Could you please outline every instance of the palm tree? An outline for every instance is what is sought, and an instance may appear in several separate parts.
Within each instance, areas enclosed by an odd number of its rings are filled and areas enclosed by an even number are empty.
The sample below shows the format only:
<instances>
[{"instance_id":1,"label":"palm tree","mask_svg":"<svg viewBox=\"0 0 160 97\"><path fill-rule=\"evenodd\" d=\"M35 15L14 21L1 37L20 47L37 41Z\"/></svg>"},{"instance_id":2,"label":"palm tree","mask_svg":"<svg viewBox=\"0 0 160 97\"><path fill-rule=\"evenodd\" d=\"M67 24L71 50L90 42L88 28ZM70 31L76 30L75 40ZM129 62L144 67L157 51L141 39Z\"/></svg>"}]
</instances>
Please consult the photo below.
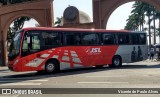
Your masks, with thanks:
<instances>
[{"instance_id":1,"label":"palm tree","mask_svg":"<svg viewBox=\"0 0 160 97\"><path fill-rule=\"evenodd\" d=\"M158 24L158 28L156 28L156 33L158 37L159 35L159 44L160 42L160 11L158 10L154 10L156 11L155 15L155 19L158 19L159 23Z\"/></svg>"},{"instance_id":2,"label":"palm tree","mask_svg":"<svg viewBox=\"0 0 160 97\"><path fill-rule=\"evenodd\" d=\"M137 1L133 4L132 8L134 9L131 12L131 14L127 20L127 25L126 23L125 29L132 30L136 27L137 28L133 30L135 30L139 29L141 31L148 30L149 38L149 47L151 47L151 25L152 27L151 23L153 22L153 26L152 28L154 31L154 45L156 42L156 19L158 19L159 21L159 27L160 29L160 12L159 12L155 9L156 8L144 2L141 2ZM146 24L145 18L147 17L148 19L148 24L147 22L148 28L146 29L144 28L144 24ZM159 30L158 32L160 32Z\"/></svg>"},{"instance_id":3,"label":"palm tree","mask_svg":"<svg viewBox=\"0 0 160 97\"><path fill-rule=\"evenodd\" d=\"M59 27L62 20L62 18L57 17L55 22L54 25L58 27L58 25Z\"/></svg>"},{"instance_id":4,"label":"palm tree","mask_svg":"<svg viewBox=\"0 0 160 97\"><path fill-rule=\"evenodd\" d=\"M135 21L139 22L138 23L139 29L141 32L144 28L145 19L144 10L144 3L142 2L137 1L133 4L133 8L132 6L133 10L132 9L131 14L135 16Z\"/></svg>"},{"instance_id":5,"label":"palm tree","mask_svg":"<svg viewBox=\"0 0 160 97\"><path fill-rule=\"evenodd\" d=\"M151 48L151 12L152 12L149 4L146 4L145 7L146 11L145 9L146 15L148 18L148 27L149 39L149 48Z\"/></svg>"},{"instance_id":6,"label":"palm tree","mask_svg":"<svg viewBox=\"0 0 160 97\"><path fill-rule=\"evenodd\" d=\"M129 19L125 20L127 21L127 23L125 27L126 30L134 30L135 31L138 27L136 20L135 22L135 18L132 14L131 16L130 14Z\"/></svg>"},{"instance_id":7,"label":"palm tree","mask_svg":"<svg viewBox=\"0 0 160 97\"><path fill-rule=\"evenodd\" d=\"M34 1L32 0L0 0L0 2L2 5L13 4L25 2L30 1Z\"/></svg>"},{"instance_id":8,"label":"palm tree","mask_svg":"<svg viewBox=\"0 0 160 97\"><path fill-rule=\"evenodd\" d=\"M158 24L158 28L156 29L157 35L158 37L159 35L159 44L160 42L160 11L156 10L155 18L158 19L159 23Z\"/></svg>"},{"instance_id":9,"label":"palm tree","mask_svg":"<svg viewBox=\"0 0 160 97\"><path fill-rule=\"evenodd\" d=\"M152 13L151 17L152 15L151 21L153 21L153 30L154 34L153 32L154 36L154 44L156 44L156 20L159 19L158 13L158 9L157 11L156 8L152 6L151 5L152 9Z\"/></svg>"},{"instance_id":10,"label":"palm tree","mask_svg":"<svg viewBox=\"0 0 160 97\"><path fill-rule=\"evenodd\" d=\"M144 7L145 3L137 1L133 4L132 8L134 9L131 11L131 15L130 15L128 20L127 18L127 22L134 22L135 23L134 26L135 24L137 28L134 30L138 30L143 31L144 30L145 18L145 13L144 15L145 10ZM124 28L127 28L127 24L126 27Z\"/></svg>"},{"instance_id":11,"label":"palm tree","mask_svg":"<svg viewBox=\"0 0 160 97\"><path fill-rule=\"evenodd\" d=\"M159 36L159 44L160 42L160 28L157 28L156 31L156 35Z\"/></svg>"}]
</instances>

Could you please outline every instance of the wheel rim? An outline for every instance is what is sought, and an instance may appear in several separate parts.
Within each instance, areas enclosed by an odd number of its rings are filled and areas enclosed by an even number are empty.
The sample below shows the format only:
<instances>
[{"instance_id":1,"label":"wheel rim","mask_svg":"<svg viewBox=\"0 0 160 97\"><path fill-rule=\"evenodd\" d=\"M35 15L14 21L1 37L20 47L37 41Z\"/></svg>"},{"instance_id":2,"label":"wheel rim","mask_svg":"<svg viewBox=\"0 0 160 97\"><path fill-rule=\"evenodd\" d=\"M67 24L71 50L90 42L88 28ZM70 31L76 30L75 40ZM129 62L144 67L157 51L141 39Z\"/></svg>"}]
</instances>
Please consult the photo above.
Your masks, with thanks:
<instances>
[{"instance_id":1,"label":"wheel rim","mask_svg":"<svg viewBox=\"0 0 160 97\"><path fill-rule=\"evenodd\" d=\"M53 72L55 69L55 65L53 63L49 63L46 68L48 72Z\"/></svg>"},{"instance_id":2,"label":"wheel rim","mask_svg":"<svg viewBox=\"0 0 160 97\"><path fill-rule=\"evenodd\" d=\"M119 58L115 58L114 61L115 66L119 66L120 62Z\"/></svg>"}]
</instances>

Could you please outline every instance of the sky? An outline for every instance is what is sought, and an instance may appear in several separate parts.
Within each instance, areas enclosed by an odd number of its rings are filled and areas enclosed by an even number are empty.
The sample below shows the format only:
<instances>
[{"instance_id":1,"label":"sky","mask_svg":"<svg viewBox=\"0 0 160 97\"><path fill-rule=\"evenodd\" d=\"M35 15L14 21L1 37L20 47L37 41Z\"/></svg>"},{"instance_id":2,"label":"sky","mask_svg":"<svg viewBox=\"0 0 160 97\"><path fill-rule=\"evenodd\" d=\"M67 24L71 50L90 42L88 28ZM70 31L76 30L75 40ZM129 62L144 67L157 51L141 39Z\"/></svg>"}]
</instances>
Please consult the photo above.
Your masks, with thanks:
<instances>
[{"instance_id":1,"label":"sky","mask_svg":"<svg viewBox=\"0 0 160 97\"><path fill-rule=\"evenodd\" d=\"M79 10L84 12L88 14L93 22L92 2L92 0L54 0L53 4L54 12L54 19L56 22L56 18L59 17L63 16L63 13L66 8L70 5L70 6L74 6L78 8ZM126 20L128 19L128 15L129 16L132 9L132 4L135 2L130 2L125 4L124 4L116 9L112 14L109 19L108 24L105 25L107 25L107 29L116 29L114 30L124 29L125 24L126 26ZM27 22L26 21L24 27L34 27L36 22L33 18L31 21Z\"/></svg>"},{"instance_id":2,"label":"sky","mask_svg":"<svg viewBox=\"0 0 160 97\"><path fill-rule=\"evenodd\" d=\"M63 16L63 13L66 8L70 5L70 6L74 6L78 8L79 10L84 12L88 14L93 21L92 2L92 0L54 0L54 15L55 17L54 17L56 21L56 17L59 17ZM107 29L114 29L118 30L120 29L124 29L124 27L126 24L126 20L127 20L130 13L132 9L131 9L134 2L130 2L125 4L124 4L116 9L113 13L109 19L108 24L105 25L107 25Z\"/></svg>"},{"instance_id":3,"label":"sky","mask_svg":"<svg viewBox=\"0 0 160 97\"><path fill-rule=\"evenodd\" d=\"M117 8L111 15L107 24L107 29L116 29L117 30L124 29L125 26L127 22L125 21L127 20L129 15L130 15L132 8L132 4L133 6L134 2L130 2L125 4L124 4Z\"/></svg>"}]
</instances>

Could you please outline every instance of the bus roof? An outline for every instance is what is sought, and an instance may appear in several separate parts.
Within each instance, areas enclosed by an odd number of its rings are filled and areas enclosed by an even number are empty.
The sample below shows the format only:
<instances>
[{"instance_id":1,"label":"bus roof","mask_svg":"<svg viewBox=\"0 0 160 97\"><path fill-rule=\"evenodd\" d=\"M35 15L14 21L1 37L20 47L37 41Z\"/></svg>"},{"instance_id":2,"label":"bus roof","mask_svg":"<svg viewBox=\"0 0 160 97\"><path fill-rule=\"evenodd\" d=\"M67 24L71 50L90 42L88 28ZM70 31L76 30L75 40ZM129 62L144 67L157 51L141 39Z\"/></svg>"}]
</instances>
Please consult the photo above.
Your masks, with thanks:
<instances>
[{"instance_id":1,"label":"bus roof","mask_svg":"<svg viewBox=\"0 0 160 97\"><path fill-rule=\"evenodd\" d=\"M22 28L26 31L27 30L50 30L63 31L81 31L94 32L133 32L135 31L123 30L112 30L98 29L87 29L73 28L60 28L46 27L29 27L27 28Z\"/></svg>"}]
</instances>

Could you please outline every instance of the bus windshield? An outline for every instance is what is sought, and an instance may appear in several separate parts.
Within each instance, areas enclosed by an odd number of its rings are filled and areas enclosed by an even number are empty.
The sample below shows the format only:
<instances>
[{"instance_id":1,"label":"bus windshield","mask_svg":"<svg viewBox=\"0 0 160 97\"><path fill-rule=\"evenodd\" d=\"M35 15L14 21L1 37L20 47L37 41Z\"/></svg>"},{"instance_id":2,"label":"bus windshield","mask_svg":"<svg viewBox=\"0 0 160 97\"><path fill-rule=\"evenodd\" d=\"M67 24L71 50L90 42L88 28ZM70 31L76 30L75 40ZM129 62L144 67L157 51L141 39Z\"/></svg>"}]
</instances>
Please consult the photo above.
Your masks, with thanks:
<instances>
[{"instance_id":1,"label":"bus windshield","mask_svg":"<svg viewBox=\"0 0 160 97\"><path fill-rule=\"evenodd\" d=\"M9 56L8 54L9 60L12 60L16 58L19 54L20 50L20 46L21 34L22 31L19 31L18 33L17 31L15 37L13 37L10 47L9 52Z\"/></svg>"}]
</instances>

